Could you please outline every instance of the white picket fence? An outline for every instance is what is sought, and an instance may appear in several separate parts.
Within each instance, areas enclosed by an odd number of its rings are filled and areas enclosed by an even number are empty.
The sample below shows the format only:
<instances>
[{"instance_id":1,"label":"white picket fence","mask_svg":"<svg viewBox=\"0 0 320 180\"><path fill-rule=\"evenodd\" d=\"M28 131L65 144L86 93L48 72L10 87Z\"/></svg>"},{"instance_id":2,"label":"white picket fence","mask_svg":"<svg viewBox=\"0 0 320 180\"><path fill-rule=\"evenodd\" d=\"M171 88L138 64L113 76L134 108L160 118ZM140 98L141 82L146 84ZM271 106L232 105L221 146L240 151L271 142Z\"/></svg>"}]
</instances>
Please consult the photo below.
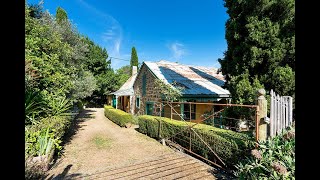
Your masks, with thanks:
<instances>
[{"instance_id":1,"label":"white picket fence","mask_svg":"<svg viewBox=\"0 0 320 180\"><path fill-rule=\"evenodd\" d=\"M292 97L290 96L282 96L276 95L276 93L271 90L270 95L271 95L270 110L270 136L273 137L278 134L282 132L282 130L291 125L293 121L292 101Z\"/></svg>"}]
</instances>

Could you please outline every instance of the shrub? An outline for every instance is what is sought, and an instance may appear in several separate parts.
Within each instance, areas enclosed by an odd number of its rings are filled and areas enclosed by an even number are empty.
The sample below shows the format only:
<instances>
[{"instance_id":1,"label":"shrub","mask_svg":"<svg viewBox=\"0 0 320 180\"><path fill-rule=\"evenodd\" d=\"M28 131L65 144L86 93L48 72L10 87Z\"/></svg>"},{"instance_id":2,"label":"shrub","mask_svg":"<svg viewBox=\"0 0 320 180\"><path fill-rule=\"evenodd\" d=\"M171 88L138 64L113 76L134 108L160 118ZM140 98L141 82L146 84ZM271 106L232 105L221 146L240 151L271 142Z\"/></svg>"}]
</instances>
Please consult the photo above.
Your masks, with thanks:
<instances>
[{"instance_id":1,"label":"shrub","mask_svg":"<svg viewBox=\"0 0 320 180\"><path fill-rule=\"evenodd\" d=\"M25 150L28 155L31 155L36 156L38 153L40 149L39 138L40 138L45 134L47 129L49 129L48 136L49 134L50 139L54 140L54 148L59 154L59 152L62 148L60 145L62 141L61 140L62 138L65 134L69 127L72 120L71 116L53 116L51 117L43 118L39 123L32 125L26 126L25 131L25 138L26 148Z\"/></svg>"},{"instance_id":2,"label":"shrub","mask_svg":"<svg viewBox=\"0 0 320 180\"><path fill-rule=\"evenodd\" d=\"M199 124L193 127L193 128L213 150L228 166L238 161L246 151L250 149L253 145L254 139L250 136L243 133L240 133L229 130L221 129L207 125L203 124ZM172 120L168 118L151 116L147 115L138 116L139 122L139 132L146 134L151 137L155 138L159 138L159 121L161 121L161 130L160 134L161 138L169 138L177 133L182 131L190 125L195 124L195 123ZM214 156L202 141L192 132L192 151L203 156L213 161ZM190 136L189 131L185 131L180 134L175 136L174 141L179 143L182 147L189 148L189 138Z\"/></svg>"},{"instance_id":3,"label":"shrub","mask_svg":"<svg viewBox=\"0 0 320 180\"><path fill-rule=\"evenodd\" d=\"M121 127L123 127L128 123L136 124L135 123L133 115L130 114L118 109L115 109L111 106L104 105L104 113L106 117Z\"/></svg>"},{"instance_id":4,"label":"shrub","mask_svg":"<svg viewBox=\"0 0 320 180\"><path fill-rule=\"evenodd\" d=\"M270 138L265 141L259 143L258 148L252 150L250 155L247 156L245 160L241 162L236 165L237 169L234 173L238 178L243 179L295 179L295 135L294 128L290 127L290 128L274 138Z\"/></svg>"}]
</instances>

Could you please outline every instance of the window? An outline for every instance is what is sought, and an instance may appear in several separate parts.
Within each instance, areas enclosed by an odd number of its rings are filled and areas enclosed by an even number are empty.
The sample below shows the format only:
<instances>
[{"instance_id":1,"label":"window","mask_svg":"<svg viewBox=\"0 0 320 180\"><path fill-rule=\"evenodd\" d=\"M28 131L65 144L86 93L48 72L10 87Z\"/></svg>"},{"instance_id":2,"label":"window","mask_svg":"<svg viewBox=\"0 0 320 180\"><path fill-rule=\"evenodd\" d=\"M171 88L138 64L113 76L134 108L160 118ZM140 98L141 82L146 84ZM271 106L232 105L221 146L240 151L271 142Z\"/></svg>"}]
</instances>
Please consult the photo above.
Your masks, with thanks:
<instances>
[{"instance_id":1,"label":"window","mask_svg":"<svg viewBox=\"0 0 320 180\"><path fill-rule=\"evenodd\" d=\"M153 107L154 103L152 102L146 102L146 109L145 114L148 115L153 115Z\"/></svg>"},{"instance_id":2,"label":"window","mask_svg":"<svg viewBox=\"0 0 320 180\"><path fill-rule=\"evenodd\" d=\"M190 120L190 104L182 104L184 105L183 110L184 108L183 112L185 121L186 120ZM196 104L191 104L191 120L195 120L196 110Z\"/></svg>"},{"instance_id":3,"label":"window","mask_svg":"<svg viewBox=\"0 0 320 180\"><path fill-rule=\"evenodd\" d=\"M145 96L146 94L146 74L144 74L142 78L142 95Z\"/></svg>"},{"instance_id":4,"label":"window","mask_svg":"<svg viewBox=\"0 0 320 180\"><path fill-rule=\"evenodd\" d=\"M139 108L140 108L140 97L137 97L136 100L136 107Z\"/></svg>"}]
</instances>

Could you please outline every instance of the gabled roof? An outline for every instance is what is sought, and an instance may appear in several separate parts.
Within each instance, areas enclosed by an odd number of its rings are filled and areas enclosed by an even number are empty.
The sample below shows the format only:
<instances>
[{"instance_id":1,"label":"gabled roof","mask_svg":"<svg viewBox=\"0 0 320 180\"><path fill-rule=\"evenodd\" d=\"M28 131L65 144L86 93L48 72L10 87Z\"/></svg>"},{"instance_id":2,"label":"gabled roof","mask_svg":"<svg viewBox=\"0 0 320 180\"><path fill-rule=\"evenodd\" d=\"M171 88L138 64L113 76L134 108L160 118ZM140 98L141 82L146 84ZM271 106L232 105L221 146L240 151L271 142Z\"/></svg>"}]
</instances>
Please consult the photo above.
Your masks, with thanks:
<instances>
[{"instance_id":1,"label":"gabled roof","mask_svg":"<svg viewBox=\"0 0 320 180\"><path fill-rule=\"evenodd\" d=\"M222 88L225 82L224 76L220 73L217 73L217 68L210 68L199 66L185 65L181 64L162 60L157 62L151 62L147 61L143 63L148 67L148 68L157 78L162 80L166 83L173 83L174 81L179 85L184 87L183 94L185 96L200 95L218 97L230 97L230 92L227 90Z\"/></svg>"},{"instance_id":2,"label":"gabled roof","mask_svg":"<svg viewBox=\"0 0 320 180\"><path fill-rule=\"evenodd\" d=\"M130 96L134 94L133 87L133 85L137 76L137 73L133 75L120 87L120 89L112 93L109 94L113 94L117 96Z\"/></svg>"}]
</instances>

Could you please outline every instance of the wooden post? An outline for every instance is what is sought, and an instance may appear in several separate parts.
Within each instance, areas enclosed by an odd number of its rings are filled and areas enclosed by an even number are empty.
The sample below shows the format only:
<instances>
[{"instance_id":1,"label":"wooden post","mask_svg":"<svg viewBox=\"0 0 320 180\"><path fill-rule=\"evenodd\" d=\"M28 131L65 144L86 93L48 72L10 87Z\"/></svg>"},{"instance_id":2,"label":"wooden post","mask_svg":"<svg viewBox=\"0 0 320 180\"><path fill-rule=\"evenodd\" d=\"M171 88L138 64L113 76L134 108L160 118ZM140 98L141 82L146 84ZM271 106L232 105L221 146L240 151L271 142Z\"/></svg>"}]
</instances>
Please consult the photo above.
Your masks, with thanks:
<instances>
[{"instance_id":1,"label":"wooden post","mask_svg":"<svg viewBox=\"0 0 320 180\"><path fill-rule=\"evenodd\" d=\"M257 104L259 108L257 109L259 110L258 113L258 138L261 142L261 140L266 140L267 138L267 124L264 120L264 116L265 118L267 115L267 101L265 97L264 98L265 93L266 93L264 89L259 89L258 92L258 100Z\"/></svg>"},{"instance_id":2,"label":"wooden post","mask_svg":"<svg viewBox=\"0 0 320 180\"><path fill-rule=\"evenodd\" d=\"M172 108L172 102L170 106L171 108L170 107L171 111L171 115L170 113L171 117L170 115L172 121L172 110L173 106Z\"/></svg>"},{"instance_id":3,"label":"wooden post","mask_svg":"<svg viewBox=\"0 0 320 180\"><path fill-rule=\"evenodd\" d=\"M190 114L189 122L191 122L191 103L189 101L189 116Z\"/></svg>"},{"instance_id":4,"label":"wooden post","mask_svg":"<svg viewBox=\"0 0 320 180\"><path fill-rule=\"evenodd\" d=\"M257 106L255 116L256 119L255 130L256 141L260 140L259 139L259 115L258 117L259 111L259 106ZM221 118L221 115L220 116Z\"/></svg>"},{"instance_id":5,"label":"wooden post","mask_svg":"<svg viewBox=\"0 0 320 180\"><path fill-rule=\"evenodd\" d=\"M162 114L162 103L160 101L160 110L159 114L160 113L159 115L161 118Z\"/></svg>"},{"instance_id":6,"label":"wooden post","mask_svg":"<svg viewBox=\"0 0 320 180\"><path fill-rule=\"evenodd\" d=\"M192 139L191 133L192 133L190 129L189 131L190 136L189 143L189 149L191 152L191 146L192 142L191 137Z\"/></svg>"},{"instance_id":7,"label":"wooden post","mask_svg":"<svg viewBox=\"0 0 320 180\"><path fill-rule=\"evenodd\" d=\"M215 119L213 115L212 119L212 126L216 125L214 123ZM214 112L214 106L212 106L212 114L214 114L215 110Z\"/></svg>"}]
</instances>

